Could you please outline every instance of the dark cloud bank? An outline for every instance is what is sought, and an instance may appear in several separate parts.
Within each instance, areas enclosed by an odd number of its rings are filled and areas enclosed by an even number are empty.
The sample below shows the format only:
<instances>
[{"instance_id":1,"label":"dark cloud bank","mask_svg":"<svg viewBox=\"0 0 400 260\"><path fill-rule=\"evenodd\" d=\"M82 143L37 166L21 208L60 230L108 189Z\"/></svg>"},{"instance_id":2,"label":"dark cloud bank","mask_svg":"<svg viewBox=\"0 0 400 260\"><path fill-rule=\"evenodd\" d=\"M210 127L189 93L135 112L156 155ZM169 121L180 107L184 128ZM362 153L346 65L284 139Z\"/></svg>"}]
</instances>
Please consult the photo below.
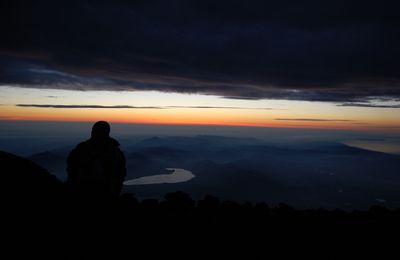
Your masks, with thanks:
<instances>
[{"instance_id":1,"label":"dark cloud bank","mask_svg":"<svg viewBox=\"0 0 400 260\"><path fill-rule=\"evenodd\" d=\"M237 1L233 0L169 1L124 1L120 0L106 1L73 0L47 1L14 1L2 1L0 11L1 40L0 45L0 84L7 84L32 87L64 88L69 89L156 90L172 92L214 94L230 98L251 99L287 99L344 102L362 102L371 97L385 97L400 98L400 18L395 1L344 1L340 0L316 1Z\"/></svg>"}]
</instances>

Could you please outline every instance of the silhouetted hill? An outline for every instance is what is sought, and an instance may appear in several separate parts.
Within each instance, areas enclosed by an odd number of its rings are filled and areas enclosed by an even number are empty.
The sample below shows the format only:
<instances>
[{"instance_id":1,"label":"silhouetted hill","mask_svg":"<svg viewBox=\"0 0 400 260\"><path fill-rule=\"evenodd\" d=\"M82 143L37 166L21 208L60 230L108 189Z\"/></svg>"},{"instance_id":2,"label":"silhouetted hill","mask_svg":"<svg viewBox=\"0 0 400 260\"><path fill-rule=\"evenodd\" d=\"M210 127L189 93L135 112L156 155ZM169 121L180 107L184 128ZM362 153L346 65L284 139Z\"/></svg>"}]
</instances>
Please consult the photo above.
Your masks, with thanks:
<instances>
[{"instance_id":1,"label":"silhouetted hill","mask_svg":"<svg viewBox=\"0 0 400 260\"><path fill-rule=\"evenodd\" d=\"M185 151L168 147L164 147L160 146L162 147L152 147L145 149L141 150L144 151L142 152L150 156L162 158L173 158L177 157L184 156Z\"/></svg>"},{"instance_id":2,"label":"silhouetted hill","mask_svg":"<svg viewBox=\"0 0 400 260\"><path fill-rule=\"evenodd\" d=\"M2 170L1 179L2 177L1 186L2 184L1 190L9 199L7 202L12 206L19 206L19 204L33 206L39 204L45 204L58 203L65 194L64 184L58 180L55 176L50 174L47 170L29 160L6 152L0 151L0 163Z\"/></svg>"},{"instance_id":3,"label":"silhouetted hill","mask_svg":"<svg viewBox=\"0 0 400 260\"><path fill-rule=\"evenodd\" d=\"M33 162L32 161L6 152L0 151L0 164L3 168L2 181L3 183L14 184L18 184L19 187L23 187L38 190L49 188L55 187L61 185L61 183L55 176L50 174L47 170ZM38 185L38 188L33 186Z\"/></svg>"},{"instance_id":4,"label":"silhouetted hill","mask_svg":"<svg viewBox=\"0 0 400 260\"><path fill-rule=\"evenodd\" d=\"M47 151L43 152L32 155L27 158L28 159L44 167L53 174L59 179L65 181L66 179L66 157L64 156L59 155L53 152Z\"/></svg>"},{"instance_id":5,"label":"silhouetted hill","mask_svg":"<svg viewBox=\"0 0 400 260\"><path fill-rule=\"evenodd\" d=\"M224 198L239 201L256 201L260 201L260 193L267 197L266 194L269 193L269 197L273 197L272 195L277 189L281 188L281 185L268 175L265 175L256 170L243 167L241 163L233 162L219 164L209 160L206 160L197 162L191 169L196 173L202 173L188 183L189 186L198 186L201 188L196 188L188 189L188 192L193 189L197 191L201 197L206 193L217 195Z\"/></svg>"}]
</instances>

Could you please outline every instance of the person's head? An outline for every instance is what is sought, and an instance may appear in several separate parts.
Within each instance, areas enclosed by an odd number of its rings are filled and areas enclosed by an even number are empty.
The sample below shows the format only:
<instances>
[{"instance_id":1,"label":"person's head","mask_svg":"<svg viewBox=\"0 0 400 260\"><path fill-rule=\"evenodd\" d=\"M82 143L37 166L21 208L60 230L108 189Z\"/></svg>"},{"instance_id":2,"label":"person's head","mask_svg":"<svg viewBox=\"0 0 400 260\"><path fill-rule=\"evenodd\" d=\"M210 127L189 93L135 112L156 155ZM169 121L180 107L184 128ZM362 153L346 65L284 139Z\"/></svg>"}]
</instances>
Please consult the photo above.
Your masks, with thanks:
<instances>
[{"instance_id":1,"label":"person's head","mask_svg":"<svg viewBox=\"0 0 400 260\"><path fill-rule=\"evenodd\" d=\"M92 128L91 135L92 138L100 139L109 137L110 131L110 125L105 121L99 121L95 123Z\"/></svg>"}]
</instances>

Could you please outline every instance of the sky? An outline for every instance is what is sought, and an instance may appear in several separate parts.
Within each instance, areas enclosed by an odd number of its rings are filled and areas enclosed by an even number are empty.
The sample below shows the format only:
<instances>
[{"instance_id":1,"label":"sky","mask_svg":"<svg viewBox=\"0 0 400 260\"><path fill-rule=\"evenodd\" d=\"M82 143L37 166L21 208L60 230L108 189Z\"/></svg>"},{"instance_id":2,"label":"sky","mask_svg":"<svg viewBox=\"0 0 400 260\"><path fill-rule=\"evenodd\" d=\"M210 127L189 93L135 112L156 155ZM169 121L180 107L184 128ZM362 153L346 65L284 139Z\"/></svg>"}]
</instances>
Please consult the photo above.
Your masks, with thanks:
<instances>
[{"instance_id":1,"label":"sky","mask_svg":"<svg viewBox=\"0 0 400 260\"><path fill-rule=\"evenodd\" d=\"M318 1L314 0L298 1L225 0L179 1L128 1L50 0L24 1L1 1L0 8L0 120L61 121L90 121L105 120L118 123L249 126L270 127L338 129L383 133L400 133L400 20L396 1Z\"/></svg>"}]
</instances>

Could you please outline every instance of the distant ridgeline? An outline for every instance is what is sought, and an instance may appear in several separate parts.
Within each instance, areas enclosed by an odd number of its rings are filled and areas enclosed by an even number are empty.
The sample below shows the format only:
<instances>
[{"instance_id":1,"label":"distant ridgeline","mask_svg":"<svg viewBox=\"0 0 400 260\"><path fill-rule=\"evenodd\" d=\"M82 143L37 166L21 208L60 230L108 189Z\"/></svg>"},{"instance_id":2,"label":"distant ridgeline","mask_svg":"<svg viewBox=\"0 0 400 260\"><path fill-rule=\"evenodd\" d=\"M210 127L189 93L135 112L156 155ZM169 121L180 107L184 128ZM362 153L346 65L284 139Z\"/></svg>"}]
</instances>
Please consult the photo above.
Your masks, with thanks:
<instances>
[{"instance_id":1,"label":"distant ridgeline","mask_svg":"<svg viewBox=\"0 0 400 260\"><path fill-rule=\"evenodd\" d=\"M78 198L71 195L61 182L43 168L30 161L6 152L0 152L0 164L2 168L2 177L3 207L4 223L11 223L12 233L21 232L33 242L39 233L54 243L51 238L64 239L72 236L74 243L85 243L89 241L99 243L111 243L112 238L120 238L129 233L143 244L148 243L176 245L175 243L188 243L205 236L208 243L222 241L249 246L260 239L282 239L289 239L284 243L302 243L303 238L311 234L313 243L320 243L323 238L327 244L332 242L335 236L341 236L341 243L350 242L351 238L375 240L388 229L397 231L400 221L400 210L390 210L381 206L371 206L369 211L352 211L315 209L297 210L288 205L282 203L274 208L265 203L254 204L248 203L241 204L231 201L222 201L217 197L208 194L202 200L194 201L188 194L178 191L166 194L163 200L149 199L138 201L133 194L126 193L114 200ZM170 241L171 234L178 237ZM120 243L127 243L126 239Z\"/></svg>"},{"instance_id":2,"label":"distant ridgeline","mask_svg":"<svg viewBox=\"0 0 400 260\"><path fill-rule=\"evenodd\" d=\"M150 198L163 199L165 194L179 190L189 194L196 200L201 200L205 194L211 194L218 197L240 203L265 201L274 206L284 202L299 209L316 208L320 207L331 210L337 208L349 211L354 209L367 210L371 205L376 204L392 209L400 207L400 174L398 174L400 166L400 156L353 147L334 141L311 141L287 143L280 145L256 139L213 136L186 136L156 137L124 141L123 147L126 160L127 175L123 193L134 193L139 200ZM66 180L66 158L73 147L61 146L38 151L26 158L40 165L62 181ZM181 169L172 173L168 168Z\"/></svg>"},{"instance_id":3,"label":"distant ridgeline","mask_svg":"<svg viewBox=\"0 0 400 260\"><path fill-rule=\"evenodd\" d=\"M165 200L147 199L138 201L132 193L125 193L116 201L108 202L105 205L103 200L98 206L116 204L112 206L124 204L124 209L128 209L143 213L150 212L154 210L171 215L173 212L191 216L195 213L204 214L203 210L212 211L214 216L225 212L251 215L275 217L282 216L291 218L288 219L296 219L298 215L302 220L306 220L305 216L309 215L315 217L320 215L321 220L330 220L334 217L346 219L351 222L356 220L355 216L361 217L357 221L364 220L369 223L374 222L376 217L380 217L388 215L396 215L400 213L400 209L390 210L382 206L371 205L370 210L365 212L361 211L348 212L340 209L332 210L316 209L297 210L286 204L282 203L275 207L268 206L265 202L256 204L253 204L249 202L240 204L232 201L222 201L217 197L210 195L206 195L203 199L196 202L186 193L179 191L165 194ZM18 203L19 208L26 206L30 207L49 206L61 208L75 203L79 205L79 201L71 196L63 183L45 169L29 160L9 153L0 151L0 164L3 168L2 173L2 190L5 196L7 205L12 206ZM98 201L94 200L90 203L99 204ZM90 202L85 201L85 205Z\"/></svg>"}]
</instances>

